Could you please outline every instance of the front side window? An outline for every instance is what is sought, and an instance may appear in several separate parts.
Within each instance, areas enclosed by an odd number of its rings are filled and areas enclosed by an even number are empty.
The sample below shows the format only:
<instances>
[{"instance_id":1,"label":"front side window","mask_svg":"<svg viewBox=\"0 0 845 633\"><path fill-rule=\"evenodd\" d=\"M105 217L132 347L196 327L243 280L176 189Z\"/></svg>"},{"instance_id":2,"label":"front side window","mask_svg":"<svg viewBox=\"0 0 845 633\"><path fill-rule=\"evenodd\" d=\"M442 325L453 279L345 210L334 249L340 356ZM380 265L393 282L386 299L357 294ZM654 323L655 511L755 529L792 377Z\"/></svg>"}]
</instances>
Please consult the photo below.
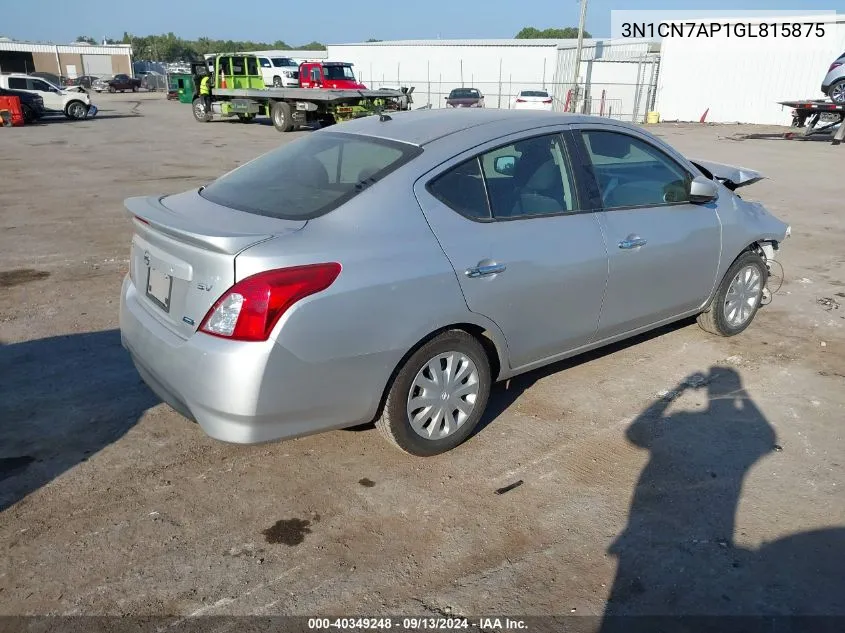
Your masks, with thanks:
<instances>
[{"instance_id":1,"label":"front side window","mask_svg":"<svg viewBox=\"0 0 845 633\"><path fill-rule=\"evenodd\" d=\"M264 216L282 219L299 220L317 217L338 207L419 154L422 150L416 146L369 137L346 134L320 133L307 136L285 145L219 178L201 191L201 195L211 201L233 209Z\"/></svg>"},{"instance_id":2,"label":"front side window","mask_svg":"<svg viewBox=\"0 0 845 633\"><path fill-rule=\"evenodd\" d=\"M653 145L627 134L616 132L590 130L582 133L605 208L609 209L626 207L655 206L688 202L692 176L676 162Z\"/></svg>"},{"instance_id":3,"label":"front side window","mask_svg":"<svg viewBox=\"0 0 845 633\"><path fill-rule=\"evenodd\" d=\"M39 80L31 80L31 90L34 90L44 92L51 92L51 87L46 82Z\"/></svg>"},{"instance_id":4,"label":"front side window","mask_svg":"<svg viewBox=\"0 0 845 633\"><path fill-rule=\"evenodd\" d=\"M311 80L314 82L319 82L320 80L320 73L319 69L315 67L316 68L312 68L311 73Z\"/></svg>"}]
</instances>

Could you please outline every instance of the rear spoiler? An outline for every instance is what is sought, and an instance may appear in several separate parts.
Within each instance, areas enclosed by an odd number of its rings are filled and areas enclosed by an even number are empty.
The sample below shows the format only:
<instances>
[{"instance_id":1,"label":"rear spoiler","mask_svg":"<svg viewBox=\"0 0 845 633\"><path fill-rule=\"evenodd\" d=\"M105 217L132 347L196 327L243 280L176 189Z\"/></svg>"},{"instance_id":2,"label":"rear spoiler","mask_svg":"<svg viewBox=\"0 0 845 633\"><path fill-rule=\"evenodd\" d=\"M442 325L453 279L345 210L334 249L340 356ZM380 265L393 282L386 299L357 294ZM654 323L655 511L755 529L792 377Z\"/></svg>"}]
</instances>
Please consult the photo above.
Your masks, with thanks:
<instances>
[{"instance_id":1,"label":"rear spoiler","mask_svg":"<svg viewBox=\"0 0 845 633\"><path fill-rule=\"evenodd\" d=\"M754 170L715 162L695 159L691 159L691 162L707 176L720 182L732 191L740 187L749 185L766 178L762 174Z\"/></svg>"}]
</instances>

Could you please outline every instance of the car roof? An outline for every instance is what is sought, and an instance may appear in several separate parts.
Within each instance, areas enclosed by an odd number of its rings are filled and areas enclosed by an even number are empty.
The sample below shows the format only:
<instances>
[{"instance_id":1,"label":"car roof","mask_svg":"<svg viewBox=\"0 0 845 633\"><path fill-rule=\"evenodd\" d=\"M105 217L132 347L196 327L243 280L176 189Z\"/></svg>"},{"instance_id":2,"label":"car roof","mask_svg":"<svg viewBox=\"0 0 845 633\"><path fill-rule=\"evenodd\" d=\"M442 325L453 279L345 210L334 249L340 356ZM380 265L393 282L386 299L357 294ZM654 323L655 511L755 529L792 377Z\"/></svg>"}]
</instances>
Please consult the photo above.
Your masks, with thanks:
<instances>
[{"instance_id":1,"label":"car roof","mask_svg":"<svg viewBox=\"0 0 845 633\"><path fill-rule=\"evenodd\" d=\"M491 138L543 126L588 122L595 123L608 123L606 118L576 114L525 110L485 109L481 108L448 109L442 108L389 113L389 120L382 121L379 116L369 116L343 123L330 129L337 132L366 135L421 146L468 129L486 125ZM622 122L613 120L614 125L627 125Z\"/></svg>"}]
</instances>

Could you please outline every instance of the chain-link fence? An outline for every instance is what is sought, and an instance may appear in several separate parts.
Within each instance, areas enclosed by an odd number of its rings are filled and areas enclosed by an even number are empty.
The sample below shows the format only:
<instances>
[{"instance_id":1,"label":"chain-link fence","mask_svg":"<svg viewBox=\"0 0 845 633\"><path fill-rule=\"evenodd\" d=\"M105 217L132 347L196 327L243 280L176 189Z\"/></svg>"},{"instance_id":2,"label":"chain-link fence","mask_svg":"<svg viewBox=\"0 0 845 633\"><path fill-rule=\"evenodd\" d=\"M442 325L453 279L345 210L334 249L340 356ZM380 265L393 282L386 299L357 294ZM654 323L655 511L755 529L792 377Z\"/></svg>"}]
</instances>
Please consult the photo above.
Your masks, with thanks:
<instances>
[{"instance_id":1,"label":"chain-link fence","mask_svg":"<svg viewBox=\"0 0 845 633\"><path fill-rule=\"evenodd\" d=\"M521 91L545 91L552 100L552 110L560 112L569 111L640 123L646 119L647 113L653 109L656 94L657 74L657 62L651 62L636 70L636 78L627 82L599 82L589 81L575 86L571 83L546 81L525 81L508 76L501 81L476 81L471 75L463 81L445 81L439 78L416 80L411 78L391 79L361 76L360 80L372 89L408 87L414 87L412 108L416 109L421 107L444 108L449 94L455 88L477 88L483 96L485 108L515 109L516 99Z\"/></svg>"}]
</instances>

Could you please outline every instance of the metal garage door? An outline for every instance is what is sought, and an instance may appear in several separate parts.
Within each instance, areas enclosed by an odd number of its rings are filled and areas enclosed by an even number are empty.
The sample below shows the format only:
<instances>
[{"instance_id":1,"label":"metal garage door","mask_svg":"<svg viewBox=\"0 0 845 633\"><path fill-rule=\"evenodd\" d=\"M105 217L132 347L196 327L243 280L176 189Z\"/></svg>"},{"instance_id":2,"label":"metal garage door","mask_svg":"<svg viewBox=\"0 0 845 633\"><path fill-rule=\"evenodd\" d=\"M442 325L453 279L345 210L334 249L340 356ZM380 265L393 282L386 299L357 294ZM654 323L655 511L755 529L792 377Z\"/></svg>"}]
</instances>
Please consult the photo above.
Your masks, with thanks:
<instances>
[{"instance_id":1,"label":"metal garage door","mask_svg":"<svg viewBox=\"0 0 845 633\"><path fill-rule=\"evenodd\" d=\"M94 54L83 54L82 57L84 68L84 74L98 76L111 76L115 73L112 68L112 60L110 55Z\"/></svg>"}]
</instances>

